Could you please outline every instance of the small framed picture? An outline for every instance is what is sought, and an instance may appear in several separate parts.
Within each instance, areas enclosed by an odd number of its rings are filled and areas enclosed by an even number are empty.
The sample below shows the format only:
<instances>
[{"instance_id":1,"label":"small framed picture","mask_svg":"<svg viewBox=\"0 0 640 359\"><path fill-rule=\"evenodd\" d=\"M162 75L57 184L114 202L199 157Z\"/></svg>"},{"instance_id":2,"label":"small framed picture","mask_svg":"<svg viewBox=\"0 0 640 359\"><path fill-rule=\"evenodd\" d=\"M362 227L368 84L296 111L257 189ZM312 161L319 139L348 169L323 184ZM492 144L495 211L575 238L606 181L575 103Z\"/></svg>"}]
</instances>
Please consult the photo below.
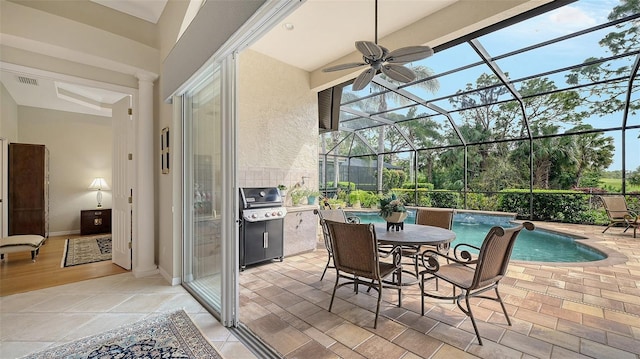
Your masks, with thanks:
<instances>
[{"instance_id":1,"label":"small framed picture","mask_svg":"<svg viewBox=\"0 0 640 359\"><path fill-rule=\"evenodd\" d=\"M162 129L160 143L161 141L161 168L163 174L168 174L170 170L170 142L169 129L170 128L166 127Z\"/></svg>"}]
</instances>

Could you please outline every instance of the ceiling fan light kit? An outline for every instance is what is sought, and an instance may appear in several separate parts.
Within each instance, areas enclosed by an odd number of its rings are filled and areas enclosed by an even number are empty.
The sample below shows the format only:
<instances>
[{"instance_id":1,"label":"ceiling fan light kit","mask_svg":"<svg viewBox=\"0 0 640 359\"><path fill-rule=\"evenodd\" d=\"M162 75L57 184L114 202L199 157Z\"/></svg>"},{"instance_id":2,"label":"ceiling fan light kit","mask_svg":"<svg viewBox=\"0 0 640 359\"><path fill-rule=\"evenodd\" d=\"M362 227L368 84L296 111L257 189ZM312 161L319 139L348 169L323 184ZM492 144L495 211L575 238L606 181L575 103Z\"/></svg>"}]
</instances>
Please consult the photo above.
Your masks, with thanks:
<instances>
[{"instance_id":1,"label":"ceiling fan light kit","mask_svg":"<svg viewBox=\"0 0 640 359\"><path fill-rule=\"evenodd\" d=\"M346 63L322 69L323 72L328 72L339 71L369 65L370 67L361 73L354 81L352 85L352 91L358 91L364 89L372 80L376 74L380 71L393 80L404 83L410 82L416 79L415 73L410 69L404 66L404 64L426 58L434 54L433 50L428 46L410 46L397 49L391 52L386 48L377 44L377 24L378 18L377 13L378 1L375 1L375 42L367 41L356 41L355 48L362 54L363 62Z\"/></svg>"}]
</instances>

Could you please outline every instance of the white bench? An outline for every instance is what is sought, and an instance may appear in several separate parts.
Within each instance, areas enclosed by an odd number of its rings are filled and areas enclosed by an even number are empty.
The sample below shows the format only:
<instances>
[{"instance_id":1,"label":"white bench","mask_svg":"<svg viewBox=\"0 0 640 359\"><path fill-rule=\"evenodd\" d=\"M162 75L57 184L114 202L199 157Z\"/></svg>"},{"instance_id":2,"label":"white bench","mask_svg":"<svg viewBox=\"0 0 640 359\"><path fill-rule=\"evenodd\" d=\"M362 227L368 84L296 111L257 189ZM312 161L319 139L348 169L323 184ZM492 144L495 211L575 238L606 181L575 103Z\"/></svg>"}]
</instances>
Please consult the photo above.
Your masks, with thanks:
<instances>
[{"instance_id":1,"label":"white bench","mask_svg":"<svg viewBox=\"0 0 640 359\"><path fill-rule=\"evenodd\" d=\"M32 260L34 263L38 254L40 246L45 242L45 237L38 235L14 235L12 236L4 237L0 238L0 260L4 260L4 254L26 251L31 251Z\"/></svg>"}]
</instances>

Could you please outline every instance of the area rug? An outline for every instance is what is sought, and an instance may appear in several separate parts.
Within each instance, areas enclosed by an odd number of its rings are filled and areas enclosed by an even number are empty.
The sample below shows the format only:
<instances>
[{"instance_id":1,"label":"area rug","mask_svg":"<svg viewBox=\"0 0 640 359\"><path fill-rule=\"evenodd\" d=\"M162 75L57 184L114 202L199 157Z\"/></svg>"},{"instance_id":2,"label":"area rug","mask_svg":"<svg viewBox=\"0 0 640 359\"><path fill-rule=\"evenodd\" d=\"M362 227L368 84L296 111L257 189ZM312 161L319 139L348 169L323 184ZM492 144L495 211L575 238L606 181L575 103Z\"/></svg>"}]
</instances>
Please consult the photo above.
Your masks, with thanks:
<instances>
[{"instance_id":1,"label":"area rug","mask_svg":"<svg viewBox=\"0 0 640 359\"><path fill-rule=\"evenodd\" d=\"M75 341L25 357L29 359L64 358L72 359L97 358L169 358L222 359L224 358L203 335L184 310L180 310L175 312L162 314L133 324Z\"/></svg>"},{"instance_id":2,"label":"area rug","mask_svg":"<svg viewBox=\"0 0 640 359\"><path fill-rule=\"evenodd\" d=\"M65 243L65 247L61 263L61 267L67 267L102 261L111 260L112 256L112 243L110 235L99 235L101 236L83 237L67 239Z\"/></svg>"}]
</instances>

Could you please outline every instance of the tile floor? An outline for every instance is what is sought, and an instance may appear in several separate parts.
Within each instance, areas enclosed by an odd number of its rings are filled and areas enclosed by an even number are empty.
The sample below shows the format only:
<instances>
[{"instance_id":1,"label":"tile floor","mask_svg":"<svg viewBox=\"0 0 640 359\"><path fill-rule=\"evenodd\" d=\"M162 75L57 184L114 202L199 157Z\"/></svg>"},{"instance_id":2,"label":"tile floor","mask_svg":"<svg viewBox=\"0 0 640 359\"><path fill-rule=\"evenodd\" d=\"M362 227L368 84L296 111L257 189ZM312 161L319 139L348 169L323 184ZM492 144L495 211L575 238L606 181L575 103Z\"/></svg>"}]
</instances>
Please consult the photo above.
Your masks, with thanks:
<instances>
[{"instance_id":1,"label":"tile floor","mask_svg":"<svg viewBox=\"0 0 640 359\"><path fill-rule=\"evenodd\" d=\"M256 359L254 355L180 286L169 286L160 275L135 279L131 273L124 273L35 291L0 297L0 359L17 358L77 339L102 332L141 320L155 313L184 309L204 334L227 359Z\"/></svg>"},{"instance_id":2,"label":"tile floor","mask_svg":"<svg viewBox=\"0 0 640 359\"><path fill-rule=\"evenodd\" d=\"M497 303L476 299L472 303L484 344L478 345L470 322L458 308L449 302L431 300L426 303L427 314L420 316L420 297L416 287L408 287L403 293L403 308L396 307L397 298L392 291L385 292L377 329L373 329L375 297L364 292L357 294L345 287L339 290L332 314L327 311L335 276L334 270L329 270L323 281L319 280L326 261L326 252L322 249L269 264L251 267L241 273L240 320L284 358L318 359L331 358L382 358L386 359L443 358L640 358L640 241L618 227L601 234L602 227L538 223L539 227L586 236L586 242L608 253L609 259L589 264L560 264L511 262L507 277L501 282L500 290L513 323L508 327ZM135 279L129 273L0 298L0 358L13 358L143 318L153 312L184 308L213 343L229 359L256 358L227 329L223 327L179 286L169 287L160 276Z\"/></svg>"},{"instance_id":3,"label":"tile floor","mask_svg":"<svg viewBox=\"0 0 640 359\"><path fill-rule=\"evenodd\" d=\"M452 302L433 300L426 302L426 316L420 316L420 296L416 286L406 288L403 294L403 307L398 309L395 291L385 292L377 329L373 329L375 306L375 291L371 295L361 291L357 296L349 286L339 289L332 313L327 312L336 272L330 268L323 281L318 281L327 258L324 250L287 258L282 262L248 268L241 275L241 321L285 358L378 358L382 359L445 358L623 358L638 359L640 354L640 237L635 240L629 232L623 234L621 228L613 228L602 234L603 227L540 223L535 224L540 227L588 237L584 241L608 253L609 259L587 264L562 264L511 262L507 277L501 281L500 290L513 324L508 326L498 303L480 299L472 299L472 304L484 345L479 346L470 321Z\"/></svg>"}]
</instances>

